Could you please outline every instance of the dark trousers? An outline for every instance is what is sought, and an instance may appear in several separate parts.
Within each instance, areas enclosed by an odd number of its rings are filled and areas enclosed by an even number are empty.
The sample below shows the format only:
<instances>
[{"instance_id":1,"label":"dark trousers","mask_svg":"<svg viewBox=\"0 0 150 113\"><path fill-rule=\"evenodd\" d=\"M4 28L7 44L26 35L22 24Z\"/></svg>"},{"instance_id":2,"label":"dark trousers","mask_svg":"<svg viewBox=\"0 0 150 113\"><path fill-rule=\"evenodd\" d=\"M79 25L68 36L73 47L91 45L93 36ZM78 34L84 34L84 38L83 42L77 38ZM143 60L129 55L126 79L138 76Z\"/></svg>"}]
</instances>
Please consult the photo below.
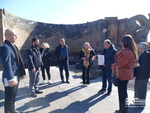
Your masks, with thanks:
<instances>
[{"instance_id":1,"label":"dark trousers","mask_svg":"<svg viewBox=\"0 0 150 113\"><path fill-rule=\"evenodd\" d=\"M125 81L119 81L118 89L119 103L119 109L121 112L122 113L127 113L127 102L126 104L127 100L126 100L128 96L127 92L127 88L128 80L123 80Z\"/></svg>"},{"instance_id":2,"label":"dark trousers","mask_svg":"<svg viewBox=\"0 0 150 113\"><path fill-rule=\"evenodd\" d=\"M15 100L18 88L18 84L17 86L9 87L5 87L5 96L4 109L5 113L14 113L15 111Z\"/></svg>"},{"instance_id":3,"label":"dark trousers","mask_svg":"<svg viewBox=\"0 0 150 113\"><path fill-rule=\"evenodd\" d=\"M109 71L102 70L102 89L106 90L107 86L107 80L108 82L108 92L111 92L112 90L112 71L111 70Z\"/></svg>"},{"instance_id":4,"label":"dark trousers","mask_svg":"<svg viewBox=\"0 0 150 113\"><path fill-rule=\"evenodd\" d=\"M62 60L60 61L59 62L59 68L61 80L64 81L63 70L64 69L65 70L66 80L67 82L69 79L69 64L68 60Z\"/></svg>"},{"instance_id":5,"label":"dark trousers","mask_svg":"<svg viewBox=\"0 0 150 113\"><path fill-rule=\"evenodd\" d=\"M46 69L47 76L49 81L51 79L50 70L50 65L43 65L41 69L42 69L42 74L43 80L46 80L45 75L45 71Z\"/></svg>"},{"instance_id":6,"label":"dark trousers","mask_svg":"<svg viewBox=\"0 0 150 113\"><path fill-rule=\"evenodd\" d=\"M146 99L147 89L148 79L135 79L135 93L134 97L136 98L145 100Z\"/></svg>"},{"instance_id":7,"label":"dark trousers","mask_svg":"<svg viewBox=\"0 0 150 113\"><path fill-rule=\"evenodd\" d=\"M90 83L89 80L90 82L89 78L90 80L89 75L90 67L89 65L87 69L85 66L82 66L82 76L83 84L89 84Z\"/></svg>"}]
</instances>

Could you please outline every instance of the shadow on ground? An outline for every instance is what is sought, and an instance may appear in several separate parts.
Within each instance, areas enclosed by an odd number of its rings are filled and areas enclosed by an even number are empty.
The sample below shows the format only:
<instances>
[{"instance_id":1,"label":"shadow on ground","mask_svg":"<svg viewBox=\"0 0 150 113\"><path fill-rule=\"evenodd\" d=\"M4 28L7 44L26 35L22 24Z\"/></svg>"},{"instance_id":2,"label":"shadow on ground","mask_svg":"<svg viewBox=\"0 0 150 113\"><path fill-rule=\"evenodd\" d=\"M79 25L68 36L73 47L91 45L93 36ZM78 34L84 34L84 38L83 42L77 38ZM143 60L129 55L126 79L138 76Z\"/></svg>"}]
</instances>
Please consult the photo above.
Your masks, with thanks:
<instances>
[{"instance_id":1,"label":"shadow on ground","mask_svg":"<svg viewBox=\"0 0 150 113\"><path fill-rule=\"evenodd\" d=\"M66 91L60 92L56 92L46 95L45 97L37 98L33 100L30 100L32 101L26 103L22 106L17 109L17 110L21 111L20 110L26 111L31 108L34 108L34 110L30 111L27 112L35 112L41 110L45 108L50 107L50 103L64 97L69 95L71 93L81 89L85 87L81 86L78 86L73 88L72 88ZM46 86L42 87L44 88L48 87ZM58 85L58 83L54 84L57 85Z\"/></svg>"},{"instance_id":2,"label":"shadow on ground","mask_svg":"<svg viewBox=\"0 0 150 113\"><path fill-rule=\"evenodd\" d=\"M94 105L107 97L107 95L105 94L96 94L92 96L85 100L81 101L77 101L73 103L70 104L70 105L63 109L64 112L69 113L69 112L74 113L84 113L88 111L90 107ZM58 110L55 110L51 112L54 113L52 112L56 113L55 112L56 111Z\"/></svg>"}]
</instances>

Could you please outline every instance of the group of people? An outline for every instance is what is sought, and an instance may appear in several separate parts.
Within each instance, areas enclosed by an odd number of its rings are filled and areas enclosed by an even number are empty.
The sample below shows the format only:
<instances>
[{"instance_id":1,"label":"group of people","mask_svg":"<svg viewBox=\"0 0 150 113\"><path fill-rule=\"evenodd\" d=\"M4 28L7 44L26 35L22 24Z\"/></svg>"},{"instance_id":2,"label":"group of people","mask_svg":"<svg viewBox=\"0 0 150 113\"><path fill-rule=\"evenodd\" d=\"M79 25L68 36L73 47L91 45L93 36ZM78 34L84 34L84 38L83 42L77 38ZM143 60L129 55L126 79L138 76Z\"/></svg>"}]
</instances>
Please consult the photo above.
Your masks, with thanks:
<instances>
[{"instance_id":1,"label":"group of people","mask_svg":"<svg viewBox=\"0 0 150 113\"><path fill-rule=\"evenodd\" d=\"M146 42L141 42L138 44L135 43L134 38L130 35L124 35L121 40L122 50L120 50L117 54L117 51L111 41L107 39L104 42L104 48L101 54L104 55L105 59L104 65L101 66L102 72L102 87L100 91L97 93L103 93L106 91L107 85L107 80L108 82L108 89L107 95L110 95L112 90L112 70L118 78L119 79L118 84L118 88L119 106L119 110L117 110L113 113L127 113L128 109L128 102L127 85L130 79L131 81L135 76L134 93L134 105L136 106L140 106L144 107L146 102L147 86L150 76L150 55L149 44Z\"/></svg>"},{"instance_id":2,"label":"group of people","mask_svg":"<svg viewBox=\"0 0 150 113\"><path fill-rule=\"evenodd\" d=\"M135 96L136 100L141 99L145 101L146 99L147 87L150 71L150 57L149 46L147 42L140 42L137 47L133 37L130 35L126 35L121 38L122 49L117 53L115 47L109 39L104 40L103 44L104 48L101 53L101 55L104 55L104 64L100 66L102 71L102 88L97 93L105 93L107 88L107 95L111 95L112 89L112 71L115 72L117 71L116 75L119 79L118 88L119 106L119 110L116 110L115 113L127 113L128 108L126 104L126 100L128 96L127 93L127 87L128 81L135 77ZM3 70L2 79L4 84L5 92L5 98L4 107L5 113L24 113L15 110L15 99L20 79L25 78L26 74L24 64L19 51L15 44L17 37L16 32L12 29L6 29L5 34L5 39L4 43L0 47L0 60L3 65ZM46 79L45 72L46 71L48 79L48 84L52 84L50 71L51 53L48 43L42 43L40 50L39 48L40 44L40 40L37 38L32 38L32 45L27 51L28 68L29 74L29 86L32 97L37 97L37 93L38 94L44 93L38 89L38 84L41 70L42 71L43 83L44 84L46 83ZM55 52L59 65L60 77L62 83L70 83L69 78L69 47L65 43L65 38L60 38L60 44L56 47ZM92 47L91 47L89 42L85 42L82 49L79 53L79 60L81 61L82 71L82 75L83 85L86 86L90 83L90 79L89 75L90 69L93 64L93 60L97 58L97 55ZM63 72L63 68L65 71L65 78ZM108 88L107 86L108 83Z\"/></svg>"},{"instance_id":3,"label":"group of people","mask_svg":"<svg viewBox=\"0 0 150 113\"><path fill-rule=\"evenodd\" d=\"M46 83L46 79L45 72L46 71L48 79L48 83L51 84L52 84L50 71L51 59L51 54L49 46L49 44L44 42L41 44L41 48L39 49L40 42L38 38L33 38L32 41L32 45L28 50L27 52L28 66L30 80L29 83L31 95L33 97L37 97L37 93L38 94L44 93L38 89L38 85L40 73L40 71L42 71L43 83L44 84ZM65 43L65 39L63 38L60 39L60 43L56 48L55 53L57 57L59 65L60 75L60 76L62 83L70 83L69 80L69 57L68 52L69 54L69 49L67 45ZM65 70L66 80L66 81L64 80L63 69Z\"/></svg>"},{"instance_id":4,"label":"group of people","mask_svg":"<svg viewBox=\"0 0 150 113\"><path fill-rule=\"evenodd\" d=\"M14 29L6 29L4 34L6 39L2 45L0 47L0 60L2 63L3 67L2 80L4 84L5 92L4 112L7 113L23 113L23 111L16 111L15 108L15 100L20 80L26 77L26 75L24 63L22 58L20 52L15 44L15 43L17 39L17 35ZM51 81L50 66L51 54L48 43L43 43L41 44L41 48L39 49L40 44L40 40L37 38L33 38L32 41L32 45L27 51L28 70L29 72L29 84L30 92L32 97L37 97L37 93L38 94L44 93L43 92L39 90L38 85L40 74L41 70L42 71L43 83L46 83L46 79L45 72L46 71L48 79L48 83L50 84L53 82ZM61 37L60 42L60 43L56 49L55 52L58 59L59 64L60 76L63 84L65 82L69 84L69 57L68 52L69 54L69 49L67 45L65 43L65 39ZM66 82L64 79L63 73L63 69L65 69L66 75Z\"/></svg>"}]
</instances>

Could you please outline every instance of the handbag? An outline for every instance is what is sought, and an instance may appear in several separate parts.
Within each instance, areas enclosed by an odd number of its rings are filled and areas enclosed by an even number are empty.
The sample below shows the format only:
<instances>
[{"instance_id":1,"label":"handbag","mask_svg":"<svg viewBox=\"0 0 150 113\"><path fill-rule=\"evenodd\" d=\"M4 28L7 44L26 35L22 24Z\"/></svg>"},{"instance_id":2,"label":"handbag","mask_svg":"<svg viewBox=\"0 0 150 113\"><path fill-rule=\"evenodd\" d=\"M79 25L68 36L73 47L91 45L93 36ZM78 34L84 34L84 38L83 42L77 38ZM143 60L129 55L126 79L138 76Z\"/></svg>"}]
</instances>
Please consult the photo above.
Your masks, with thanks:
<instances>
[{"instance_id":1,"label":"handbag","mask_svg":"<svg viewBox=\"0 0 150 113\"><path fill-rule=\"evenodd\" d=\"M118 65L116 69L117 70L113 70L112 75L112 83L115 85L113 86L118 86L119 80L119 78L115 75L118 75ZM116 71L116 72L115 73L115 71Z\"/></svg>"}]
</instances>

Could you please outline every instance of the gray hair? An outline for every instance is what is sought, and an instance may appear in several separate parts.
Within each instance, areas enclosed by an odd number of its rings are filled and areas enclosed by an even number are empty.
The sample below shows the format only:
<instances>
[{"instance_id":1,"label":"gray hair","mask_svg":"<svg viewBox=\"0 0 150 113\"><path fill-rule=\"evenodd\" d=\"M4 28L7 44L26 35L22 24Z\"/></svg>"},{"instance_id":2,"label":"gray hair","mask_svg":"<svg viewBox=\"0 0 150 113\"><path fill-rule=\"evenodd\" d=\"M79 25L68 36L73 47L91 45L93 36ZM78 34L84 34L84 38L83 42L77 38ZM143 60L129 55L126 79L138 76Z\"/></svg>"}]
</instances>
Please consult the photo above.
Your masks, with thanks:
<instances>
[{"instance_id":1,"label":"gray hair","mask_svg":"<svg viewBox=\"0 0 150 113\"><path fill-rule=\"evenodd\" d=\"M64 38L60 38L60 41L65 41L65 39Z\"/></svg>"},{"instance_id":2,"label":"gray hair","mask_svg":"<svg viewBox=\"0 0 150 113\"><path fill-rule=\"evenodd\" d=\"M92 50L92 48L89 42L85 42L83 45L83 47L84 49L87 44Z\"/></svg>"},{"instance_id":3,"label":"gray hair","mask_svg":"<svg viewBox=\"0 0 150 113\"><path fill-rule=\"evenodd\" d=\"M106 42L109 44L112 44L111 40L107 39L103 41Z\"/></svg>"},{"instance_id":4,"label":"gray hair","mask_svg":"<svg viewBox=\"0 0 150 113\"><path fill-rule=\"evenodd\" d=\"M140 48L145 51L149 49L149 44L146 42L141 42L137 45L142 47Z\"/></svg>"}]
</instances>

